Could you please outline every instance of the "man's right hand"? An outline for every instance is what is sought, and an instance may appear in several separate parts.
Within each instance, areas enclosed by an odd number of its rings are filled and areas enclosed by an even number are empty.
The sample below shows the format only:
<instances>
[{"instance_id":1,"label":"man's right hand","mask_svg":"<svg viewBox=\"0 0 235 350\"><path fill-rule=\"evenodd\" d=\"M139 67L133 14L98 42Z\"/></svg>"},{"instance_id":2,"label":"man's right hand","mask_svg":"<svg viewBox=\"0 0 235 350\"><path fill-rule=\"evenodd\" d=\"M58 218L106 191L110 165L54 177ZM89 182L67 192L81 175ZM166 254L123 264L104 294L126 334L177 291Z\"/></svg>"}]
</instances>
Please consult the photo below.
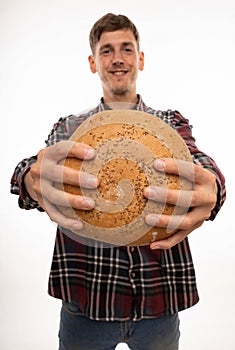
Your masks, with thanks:
<instances>
[{"instance_id":1,"label":"man's right hand","mask_svg":"<svg viewBox=\"0 0 235 350\"><path fill-rule=\"evenodd\" d=\"M90 210L95 207L95 202L91 199L87 197L67 193L53 186L55 182L60 183L64 182L68 184L88 188L97 188L98 184L98 179L92 175L82 172L77 171L71 168L58 164L58 162L66 157L74 157L83 160L88 160L94 158L95 154L95 150L87 145L70 141L62 141L54 145L41 150L38 154L36 162L32 165L30 170L26 175L24 179L25 186L29 194L47 213L52 221L66 228L73 229L78 229L82 228L82 222L78 219L76 220L65 217L55 206L59 205L76 208L77 209Z\"/></svg>"}]
</instances>

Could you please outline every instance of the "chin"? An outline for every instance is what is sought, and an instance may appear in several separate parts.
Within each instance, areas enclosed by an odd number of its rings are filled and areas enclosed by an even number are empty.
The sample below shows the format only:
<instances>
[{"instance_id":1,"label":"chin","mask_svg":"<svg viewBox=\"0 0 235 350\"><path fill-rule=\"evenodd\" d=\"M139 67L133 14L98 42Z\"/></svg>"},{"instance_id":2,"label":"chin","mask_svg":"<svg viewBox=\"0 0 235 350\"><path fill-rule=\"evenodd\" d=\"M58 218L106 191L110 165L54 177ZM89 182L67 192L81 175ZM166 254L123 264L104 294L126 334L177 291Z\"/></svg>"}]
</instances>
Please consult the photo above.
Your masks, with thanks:
<instances>
[{"instance_id":1,"label":"chin","mask_svg":"<svg viewBox=\"0 0 235 350\"><path fill-rule=\"evenodd\" d=\"M126 88L114 88L116 89L112 89L112 93L115 95L121 96L125 95L128 91L128 89Z\"/></svg>"}]
</instances>

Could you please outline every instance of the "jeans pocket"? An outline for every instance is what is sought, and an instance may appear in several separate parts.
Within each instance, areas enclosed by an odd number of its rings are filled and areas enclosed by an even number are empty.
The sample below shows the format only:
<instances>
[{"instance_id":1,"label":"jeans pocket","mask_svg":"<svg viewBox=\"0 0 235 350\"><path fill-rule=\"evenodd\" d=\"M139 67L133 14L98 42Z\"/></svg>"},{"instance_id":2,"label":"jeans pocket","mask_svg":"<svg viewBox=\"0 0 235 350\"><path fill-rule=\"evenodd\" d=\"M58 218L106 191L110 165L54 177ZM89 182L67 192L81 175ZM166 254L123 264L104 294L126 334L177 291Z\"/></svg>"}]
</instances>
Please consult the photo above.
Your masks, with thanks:
<instances>
[{"instance_id":1,"label":"jeans pocket","mask_svg":"<svg viewBox=\"0 0 235 350\"><path fill-rule=\"evenodd\" d=\"M77 305L76 304L64 301L62 301L62 307L64 311L70 315L75 317L76 316L84 316Z\"/></svg>"}]
</instances>

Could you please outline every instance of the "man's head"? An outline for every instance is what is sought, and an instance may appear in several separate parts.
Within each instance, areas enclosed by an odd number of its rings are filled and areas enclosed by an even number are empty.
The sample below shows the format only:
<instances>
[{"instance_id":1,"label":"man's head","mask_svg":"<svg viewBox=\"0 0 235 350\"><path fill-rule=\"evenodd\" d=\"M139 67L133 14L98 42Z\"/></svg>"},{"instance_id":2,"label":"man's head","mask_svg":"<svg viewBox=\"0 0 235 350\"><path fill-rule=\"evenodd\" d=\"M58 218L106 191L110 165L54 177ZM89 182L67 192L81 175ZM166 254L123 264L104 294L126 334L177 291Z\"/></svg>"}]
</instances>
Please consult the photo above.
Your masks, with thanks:
<instances>
[{"instance_id":1,"label":"man's head","mask_svg":"<svg viewBox=\"0 0 235 350\"><path fill-rule=\"evenodd\" d=\"M127 30L129 29L133 34L136 40L138 49L139 49L139 42L140 40L139 33L136 27L133 22L129 20L129 18L123 15L117 15L110 13L108 13L99 19L93 26L90 32L89 40L91 49L93 55L95 54L95 50L97 43L98 43L103 32L111 32L119 30Z\"/></svg>"},{"instance_id":2,"label":"man's head","mask_svg":"<svg viewBox=\"0 0 235 350\"><path fill-rule=\"evenodd\" d=\"M121 15L107 14L98 20L91 29L90 36L90 44L92 53L89 57L90 68L93 74L97 72L101 80L105 102L125 102L136 103L137 98L136 91L136 82L139 70L143 70L144 66L144 54L139 49L139 34L134 24L125 16Z\"/></svg>"}]
</instances>

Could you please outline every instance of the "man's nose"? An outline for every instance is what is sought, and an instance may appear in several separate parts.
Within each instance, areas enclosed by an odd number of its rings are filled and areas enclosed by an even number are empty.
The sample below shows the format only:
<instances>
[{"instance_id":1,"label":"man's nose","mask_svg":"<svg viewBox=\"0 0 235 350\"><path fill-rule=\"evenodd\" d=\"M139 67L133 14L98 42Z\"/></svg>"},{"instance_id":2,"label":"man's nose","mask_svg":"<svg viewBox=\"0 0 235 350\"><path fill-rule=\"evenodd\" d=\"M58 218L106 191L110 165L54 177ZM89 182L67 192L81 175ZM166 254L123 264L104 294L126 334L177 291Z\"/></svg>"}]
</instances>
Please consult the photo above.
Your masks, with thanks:
<instances>
[{"instance_id":1,"label":"man's nose","mask_svg":"<svg viewBox=\"0 0 235 350\"><path fill-rule=\"evenodd\" d=\"M119 64L124 64L124 61L121 53L114 53L112 61L112 64L116 65Z\"/></svg>"}]
</instances>

